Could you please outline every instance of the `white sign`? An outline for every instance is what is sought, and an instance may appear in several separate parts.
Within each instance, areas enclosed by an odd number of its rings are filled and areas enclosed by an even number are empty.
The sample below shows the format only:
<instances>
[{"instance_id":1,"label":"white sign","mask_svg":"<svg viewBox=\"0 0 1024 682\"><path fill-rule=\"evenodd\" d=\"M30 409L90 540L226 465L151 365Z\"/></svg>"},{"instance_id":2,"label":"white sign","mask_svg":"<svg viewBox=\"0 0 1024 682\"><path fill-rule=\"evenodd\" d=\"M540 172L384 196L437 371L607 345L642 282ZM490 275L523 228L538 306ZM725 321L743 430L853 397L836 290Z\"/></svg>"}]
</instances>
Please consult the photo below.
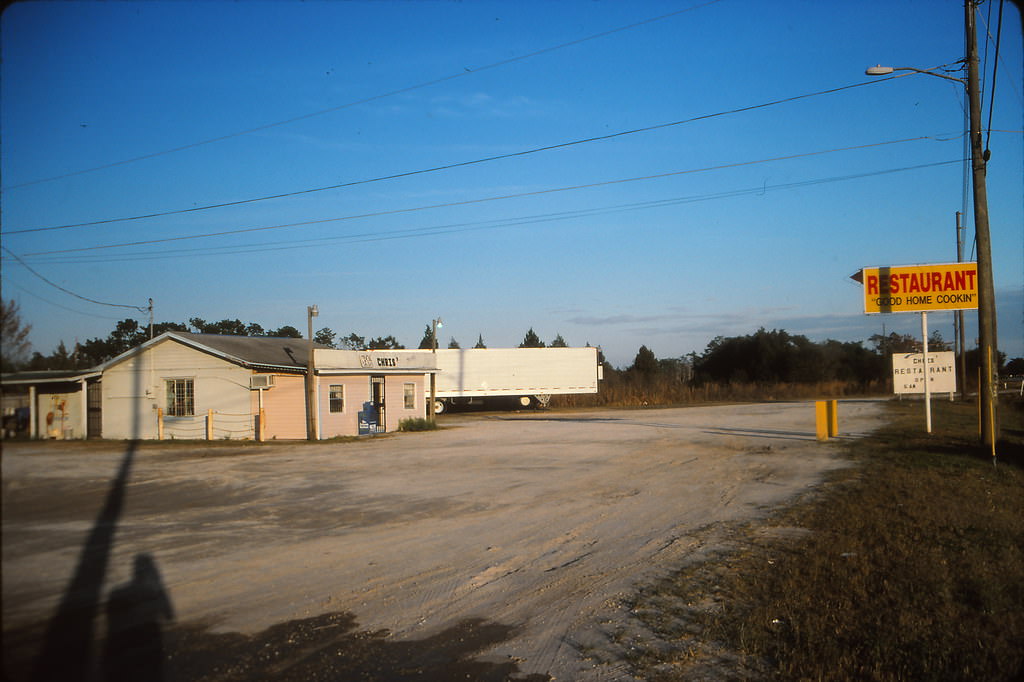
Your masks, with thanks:
<instances>
[{"instance_id":1,"label":"white sign","mask_svg":"<svg viewBox=\"0 0 1024 682\"><path fill-rule=\"evenodd\" d=\"M321 374L365 373L417 373L436 369L436 358L434 354L400 350L396 351L390 350L355 351L336 349L315 349L314 354L314 361L317 372Z\"/></svg>"},{"instance_id":2,"label":"white sign","mask_svg":"<svg viewBox=\"0 0 1024 682\"><path fill-rule=\"evenodd\" d=\"M894 354L892 358L894 394L925 393L925 367L922 353L910 353L906 354ZM956 391L955 355L952 351L928 352L927 374L930 392L947 392L952 393Z\"/></svg>"}]
</instances>

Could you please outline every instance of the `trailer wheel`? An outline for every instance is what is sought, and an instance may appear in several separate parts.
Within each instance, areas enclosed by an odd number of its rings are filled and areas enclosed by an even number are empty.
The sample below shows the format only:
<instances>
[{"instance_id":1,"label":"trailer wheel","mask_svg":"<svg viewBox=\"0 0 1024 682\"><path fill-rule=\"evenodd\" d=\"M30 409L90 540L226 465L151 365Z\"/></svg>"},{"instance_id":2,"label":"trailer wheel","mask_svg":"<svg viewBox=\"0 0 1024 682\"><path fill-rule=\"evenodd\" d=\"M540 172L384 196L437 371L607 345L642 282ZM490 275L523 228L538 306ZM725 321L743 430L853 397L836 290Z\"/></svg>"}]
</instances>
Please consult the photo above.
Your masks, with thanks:
<instances>
[{"instance_id":1,"label":"trailer wheel","mask_svg":"<svg viewBox=\"0 0 1024 682\"><path fill-rule=\"evenodd\" d=\"M443 399L435 399L434 404L434 414L437 415L443 414L446 410L447 407Z\"/></svg>"}]
</instances>

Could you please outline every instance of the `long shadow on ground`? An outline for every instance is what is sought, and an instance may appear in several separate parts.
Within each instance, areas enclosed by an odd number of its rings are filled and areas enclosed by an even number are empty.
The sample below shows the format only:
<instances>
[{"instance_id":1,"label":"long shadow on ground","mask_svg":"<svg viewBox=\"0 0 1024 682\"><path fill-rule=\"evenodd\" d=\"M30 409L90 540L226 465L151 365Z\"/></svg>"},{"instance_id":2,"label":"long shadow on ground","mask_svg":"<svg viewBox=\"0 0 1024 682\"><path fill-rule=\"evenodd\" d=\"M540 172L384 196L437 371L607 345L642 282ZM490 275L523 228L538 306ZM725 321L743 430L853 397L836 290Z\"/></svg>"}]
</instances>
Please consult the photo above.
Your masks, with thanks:
<instances>
[{"instance_id":1,"label":"long shadow on ground","mask_svg":"<svg viewBox=\"0 0 1024 682\"><path fill-rule=\"evenodd\" d=\"M103 665L89 670L77 670L64 680L95 680L105 682L239 682L255 680L275 682L399 682L403 681L546 682L552 678L542 674L522 674L515 660L495 662L474 660L484 651L508 639L516 630L512 626L475 619L465 620L436 635L419 640L399 641L392 639L387 631L359 631L355 617L348 613L333 613L281 623L253 635L211 632L207 625L178 623L166 626L162 633L144 638L120 635L115 652L107 645ZM18 643L29 648L39 633L30 631L6 633L4 682L26 681L31 675L29 662L16 656Z\"/></svg>"},{"instance_id":2,"label":"long shadow on ground","mask_svg":"<svg viewBox=\"0 0 1024 682\"><path fill-rule=\"evenodd\" d=\"M332 613L278 624L252 636L237 633L213 634L203 626L179 626L167 631L164 677L168 682L226 682L258 679L286 682L370 680L383 682L413 680L504 682L510 680L545 682L550 679L547 675L521 675L514 661L496 663L472 660L482 651L507 639L515 630L511 626L474 619L464 621L432 637L410 641L391 640L387 631L358 631L355 618L349 613Z\"/></svg>"},{"instance_id":3,"label":"long shadow on ground","mask_svg":"<svg viewBox=\"0 0 1024 682\"><path fill-rule=\"evenodd\" d=\"M89 679L94 665L93 644L96 637L96 621L102 607L102 592L114 543L115 533L122 511L126 489L137 445L133 440L126 451L97 518L81 550L75 569L53 616L46 626L39 654L36 659L31 678L34 682L59 682ZM4 650L5 658L8 654L6 641Z\"/></svg>"},{"instance_id":4,"label":"long shadow on ground","mask_svg":"<svg viewBox=\"0 0 1024 682\"><path fill-rule=\"evenodd\" d=\"M522 675L514 660L495 662L473 660L482 652L511 637L515 627L481 620L465 620L434 636L420 640L396 642L387 631L358 631L355 617L347 613L334 613L279 624L255 635L213 633L204 625L175 623L171 596L162 582L158 565L151 553L136 554L132 581L114 587L104 599L107 574L136 447L134 442L129 445L55 613L51 620L3 634L3 681L60 682L225 682L254 680L339 682L357 680L386 682L406 680L548 681L548 675ZM104 637L102 615L107 617Z\"/></svg>"}]
</instances>

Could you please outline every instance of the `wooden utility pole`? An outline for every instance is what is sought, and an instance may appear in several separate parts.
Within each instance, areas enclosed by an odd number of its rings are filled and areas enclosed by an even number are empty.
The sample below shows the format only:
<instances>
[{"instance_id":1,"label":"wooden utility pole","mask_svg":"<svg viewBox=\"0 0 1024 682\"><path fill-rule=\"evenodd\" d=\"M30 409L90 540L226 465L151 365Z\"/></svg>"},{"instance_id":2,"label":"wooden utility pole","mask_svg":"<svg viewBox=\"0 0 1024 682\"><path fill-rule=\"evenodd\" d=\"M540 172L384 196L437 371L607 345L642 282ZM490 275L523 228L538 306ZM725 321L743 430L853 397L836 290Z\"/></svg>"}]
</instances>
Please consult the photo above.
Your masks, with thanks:
<instances>
[{"instance_id":1,"label":"wooden utility pole","mask_svg":"<svg viewBox=\"0 0 1024 682\"><path fill-rule=\"evenodd\" d=\"M976 0L965 0L965 25L967 52L967 86L969 105L969 126L973 187L973 199L977 252L978 284L978 316L981 375L979 398L981 411L982 439L985 445L991 448L994 457L1000 427L998 416L998 360L996 316L987 197L986 170L988 151L983 149L981 126L981 108L975 16Z\"/></svg>"},{"instance_id":2,"label":"wooden utility pole","mask_svg":"<svg viewBox=\"0 0 1024 682\"><path fill-rule=\"evenodd\" d=\"M307 426L307 440L318 440L318 418L316 404L316 391L314 357L315 347L313 329L313 318L319 315L317 305L307 306L308 330L308 340L309 344L308 353L306 384Z\"/></svg>"},{"instance_id":3,"label":"wooden utility pole","mask_svg":"<svg viewBox=\"0 0 1024 682\"><path fill-rule=\"evenodd\" d=\"M433 422L436 418L435 408L436 398L436 371L430 374L430 401L428 409L429 420ZM436 367L437 333L437 328L444 325L440 317L432 320L431 335L431 350L435 358L435 369Z\"/></svg>"},{"instance_id":4,"label":"wooden utility pole","mask_svg":"<svg viewBox=\"0 0 1024 682\"><path fill-rule=\"evenodd\" d=\"M967 377L966 370L964 316L964 310L957 310L954 314L955 329L954 340L957 351L957 361L958 383L961 393L961 400L967 400ZM956 211L956 220L957 262L963 262L963 228L961 222L961 212Z\"/></svg>"}]
</instances>

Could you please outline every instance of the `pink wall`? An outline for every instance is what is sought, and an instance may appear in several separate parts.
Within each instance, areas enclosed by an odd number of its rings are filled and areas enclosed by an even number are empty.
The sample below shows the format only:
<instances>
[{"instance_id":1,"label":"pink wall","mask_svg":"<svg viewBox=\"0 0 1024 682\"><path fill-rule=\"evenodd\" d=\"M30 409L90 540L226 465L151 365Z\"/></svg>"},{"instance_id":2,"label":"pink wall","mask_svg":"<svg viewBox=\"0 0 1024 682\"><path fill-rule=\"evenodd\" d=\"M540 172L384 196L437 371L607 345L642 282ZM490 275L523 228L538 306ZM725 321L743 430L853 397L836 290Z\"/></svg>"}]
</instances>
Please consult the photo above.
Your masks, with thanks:
<instances>
[{"instance_id":1,"label":"pink wall","mask_svg":"<svg viewBox=\"0 0 1024 682\"><path fill-rule=\"evenodd\" d=\"M321 438L358 435L358 413L363 410L364 403L370 401L370 375L350 375L334 376L320 375L319 380L319 417ZM412 417L425 417L425 387L430 386L422 374L385 376L385 431L396 431L400 420ZM344 387L344 404L342 412L330 412L330 388L336 385ZM404 386L407 382L415 385L415 399L413 408L406 409L404 401Z\"/></svg>"}]
</instances>

